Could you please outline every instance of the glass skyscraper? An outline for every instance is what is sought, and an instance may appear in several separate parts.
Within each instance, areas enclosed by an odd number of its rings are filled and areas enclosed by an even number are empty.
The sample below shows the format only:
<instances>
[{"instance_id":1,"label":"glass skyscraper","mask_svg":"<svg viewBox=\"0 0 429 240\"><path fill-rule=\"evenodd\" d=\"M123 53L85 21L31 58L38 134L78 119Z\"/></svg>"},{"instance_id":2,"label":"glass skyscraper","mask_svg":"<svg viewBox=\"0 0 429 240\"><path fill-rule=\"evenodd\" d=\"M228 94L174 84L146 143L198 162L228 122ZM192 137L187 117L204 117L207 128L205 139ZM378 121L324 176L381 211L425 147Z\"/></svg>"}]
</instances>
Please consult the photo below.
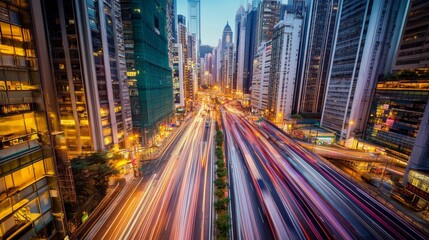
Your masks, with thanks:
<instances>
[{"instance_id":1,"label":"glass skyscraper","mask_svg":"<svg viewBox=\"0 0 429 240\"><path fill-rule=\"evenodd\" d=\"M201 15L200 17L201 11L201 5L200 0L188 0L188 30L190 34L195 34L196 38L196 54L198 60L199 58L199 48L201 44Z\"/></svg>"},{"instance_id":2,"label":"glass skyscraper","mask_svg":"<svg viewBox=\"0 0 429 240\"><path fill-rule=\"evenodd\" d=\"M138 132L142 138L144 146L154 142L156 134L160 131L161 125L166 124L174 112L173 88L172 73L169 66L168 51L168 39L166 28L166 2L154 0L143 1L131 0L122 0L121 3L124 28L125 49L131 99L131 105L133 116L133 126L136 132Z\"/></svg>"},{"instance_id":3,"label":"glass skyscraper","mask_svg":"<svg viewBox=\"0 0 429 240\"><path fill-rule=\"evenodd\" d=\"M55 160L51 135L51 128L48 117L55 117L50 115L48 101L44 96L55 94L46 92L49 76L42 73L41 69L46 70L47 59L38 59L42 56L47 56L46 41L44 37L44 30L40 1L0 1L0 72L0 218L0 239L45 239L55 237L64 238L65 234L64 223L64 216L57 179Z\"/></svg>"}]
</instances>

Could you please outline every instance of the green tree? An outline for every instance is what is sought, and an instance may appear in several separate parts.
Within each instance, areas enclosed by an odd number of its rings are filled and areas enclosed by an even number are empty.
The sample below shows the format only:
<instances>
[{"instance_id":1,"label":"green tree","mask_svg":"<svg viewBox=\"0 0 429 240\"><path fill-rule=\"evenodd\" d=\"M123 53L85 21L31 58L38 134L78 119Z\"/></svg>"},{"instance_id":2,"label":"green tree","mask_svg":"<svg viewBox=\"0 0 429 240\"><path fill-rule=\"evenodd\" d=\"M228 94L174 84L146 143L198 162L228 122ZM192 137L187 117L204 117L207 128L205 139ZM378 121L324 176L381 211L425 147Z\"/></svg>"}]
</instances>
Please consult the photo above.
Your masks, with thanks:
<instances>
[{"instance_id":1,"label":"green tree","mask_svg":"<svg viewBox=\"0 0 429 240\"><path fill-rule=\"evenodd\" d=\"M295 114L290 117L293 119L303 119L303 117L302 116L298 114Z\"/></svg>"},{"instance_id":2,"label":"green tree","mask_svg":"<svg viewBox=\"0 0 429 240\"><path fill-rule=\"evenodd\" d=\"M88 199L90 199L94 194L98 194L102 197L106 196L106 192L108 187L108 177L118 173L118 170L115 169L108 157L108 152L97 152L92 154L81 155L71 160L71 164L76 191L78 198L78 202L80 206L84 205ZM116 158L117 156L113 154L112 158Z\"/></svg>"}]
</instances>

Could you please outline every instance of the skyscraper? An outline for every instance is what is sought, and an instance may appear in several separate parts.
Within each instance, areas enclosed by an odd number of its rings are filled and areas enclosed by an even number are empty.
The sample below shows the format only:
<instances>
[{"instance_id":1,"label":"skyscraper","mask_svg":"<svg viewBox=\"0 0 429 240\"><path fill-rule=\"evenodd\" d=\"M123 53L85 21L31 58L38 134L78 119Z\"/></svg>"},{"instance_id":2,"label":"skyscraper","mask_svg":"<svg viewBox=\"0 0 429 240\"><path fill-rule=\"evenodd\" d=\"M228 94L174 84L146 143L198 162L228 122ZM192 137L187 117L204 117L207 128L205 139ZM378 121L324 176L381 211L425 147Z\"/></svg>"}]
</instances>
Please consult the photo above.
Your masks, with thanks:
<instances>
[{"instance_id":1,"label":"skyscraper","mask_svg":"<svg viewBox=\"0 0 429 240\"><path fill-rule=\"evenodd\" d=\"M188 0L188 29L189 33L194 34L195 34L196 38L196 55L199 56L199 48L201 44L201 18L200 13L201 15L201 9L200 0Z\"/></svg>"},{"instance_id":2,"label":"skyscraper","mask_svg":"<svg viewBox=\"0 0 429 240\"><path fill-rule=\"evenodd\" d=\"M184 75L184 61L182 44L180 43L176 43L172 50L173 50L173 85L174 103L176 108L179 107L184 107L185 105L185 96Z\"/></svg>"},{"instance_id":3,"label":"skyscraper","mask_svg":"<svg viewBox=\"0 0 429 240\"><path fill-rule=\"evenodd\" d=\"M225 49L229 47L229 46L233 44L233 33L231 28L228 22L227 22L222 33L221 51L222 57L223 59L223 54Z\"/></svg>"},{"instance_id":4,"label":"skyscraper","mask_svg":"<svg viewBox=\"0 0 429 240\"><path fill-rule=\"evenodd\" d=\"M387 129L382 129L381 134L378 133L372 134L378 140L384 140L387 142L392 139L396 142L393 146L402 146L404 142L408 142L412 144L412 149L404 176L403 181L404 187L415 194L414 202L416 202L421 198L429 201L429 102L429 52L427 51L429 44L429 13L427 10L429 7L429 2L425 1L411 0L409 7L406 22L402 34L401 41L396 54L396 60L393 67L394 75L405 76L407 80L397 77L393 82L401 87L396 93L383 96L384 101L388 99L393 101L386 103L390 114L389 119L391 123ZM409 154L409 145L406 145L408 148L406 153ZM367 131L371 133L376 131ZM389 138L385 138L386 134Z\"/></svg>"},{"instance_id":5,"label":"skyscraper","mask_svg":"<svg viewBox=\"0 0 429 240\"><path fill-rule=\"evenodd\" d=\"M166 29L166 2L153 0L144 1L130 0L121 0L124 28L127 68L127 74L132 77L129 82L131 93L131 104L133 116L133 126L136 132L140 133L143 139L143 144L147 146L155 142L161 126L167 124L173 113L174 107L171 70L169 66L168 55L168 38Z\"/></svg>"},{"instance_id":6,"label":"skyscraper","mask_svg":"<svg viewBox=\"0 0 429 240\"><path fill-rule=\"evenodd\" d=\"M226 93L231 93L233 90L233 86L234 66L234 46L231 44L225 47L223 53L223 57L221 61L221 68L220 72L221 72L220 86L222 91Z\"/></svg>"},{"instance_id":7,"label":"skyscraper","mask_svg":"<svg viewBox=\"0 0 429 240\"><path fill-rule=\"evenodd\" d=\"M322 126L335 131L341 143L346 140L351 140L345 143L347 145L353 142L353 137L362 137L368 115L371 97L374 91L376 79L385 70L385 66L391 66L392 59L387 58L390 51L396 51L395 47L399 38L407 1L364 1L356 0L340 2L339 25L336 31L333 54L333 58L331 62L323 111L321 121Z\"/></svg>"},{"instance_id":8,"label":"skyscraper","mask_svg":"<svg viewBox=\"0 0 429 240\"><path fill-rule=\"evenodd\" d=\"M257 24L256 45L254 46L256 50L261 43L272 39L274 26L280 21L280 16L281 4L279 0L262 0L259 4L258 11Z\"/></svg>"},{"instance_id":9,"label":"skyscraper","mask_svg":"<svg viewBox=\"0 0 429 240\"><path fill-rule=\"evenodd\" d=\"M188 109L193 96L192 89L192 85L190 81L192 80L189 75L188 56L188 36L185 17L182 15L178 15L178 44L180 44L182 53L182 55L181 53L183 65L182 63L183 81L183 86L185 106L187 110Z\"/></svg>"},{"instance_id":10,"label":"skyscraper","mask_svg":"<svg viewBox=\"0 0 429 240\"><path fill-rule=\"evenodd\" d=\"M279 22L274 28L274 33L272 43L272 52L270 72L270 78L268 90L268 103L269 117L276 122L282 123L284 119L289 119L292 114L292 110L295 87L298 70L298 56L300 48L300 43L302 31L302 23L303 21L301 15L293 14L286 14L285 19Z\"/></svg>"},{"instance_id":11,"label":"skyscraper","mask_svg":"<svg viewBox=\"0 0 429 240\"><path fill-rule=\"evenodd\" d=\"M253 64L255 49L257 15L258 12L257 9L251 9L247 12L246 21L246 25L245 38L244 49L245 47L244 54L243 77L243 92L246 94L250 93L251 85L252 87Z\"/></svg>"},{"instance_id":12,"label":"skyscraper","mask_svg":"<svg viewBox=\"0 0 429 240\"><path fill-rule=\"evenodd\" d=\"M234 81L234 89L242 94L244 91L244 84L243 80L244 74L244 66L245 58L244 60L245 52L245 48L246 26L246 17L247 15L242 5L237 12L235 22L235 27L236 31L235 38L236 54L235 61L234 66L235 64Z\"/></svg>"},{"instance_id":13,"label":"skyscraper","mask_svg":"<svg viewBox=\"0 0 429 240\"><path fill-rule=\"evenodd\" d=\"M256 113L264 113L268 106L268 90L270 78L270 74L271 60L272 49L271 40L267 42L263 42L259 47L255 55L253 63L253 73L251 99L251 103L252 111Z\"/></svg>"},{"instance_id":14,"label":"skyscraper","mask_svg":"<svg viewBox=\"0 0 429 240\"><path fill-rule=\"evenodd\" d=\"M322 110L328 72L330 64L332 48L334 37L335 24L337 19L338 5L338 0L332 0L328 1L322 0L316 0L312 2L311 12L307 13L309 15L308 34L309 34L308 39L307 50L304 54L305 62L302 79L302 99L299 111L309 113L321 113Z\"/></svg>"},{"instance_id":15,"label":"skyscraper","mask_svg":"<svg viewBox=\"0 0 429 240\"><path fill-rule=\"evenodd\" d=\"M127 135L131 132L132 128L124 54L124 48L119 4L106 5L101 1L81 2L59 1L50 4L45 1L45 15L51 54L57 99L61 125L64 131L65 141L64 145L70 158L88 152L105 150L113 148L124 148Z\"/></svg>"},{"instance_id":16,"label":"skyscraper","mask_svg":"<svg viewBox=\"0 0 429 240\"><path fill-rule=\"evenodd\" d=\"M220 63L220 79L219 83L221 88L223 92L230 93L233 89L234 67L234 48L232 40L233 38L233 33L227 21L227 23L224 28L222 35L221 49L220 58L221 56Z\"/></svg>"},{"instance_id":17,"label":"skyscraper","mask_svg":"<svg viewBox=\"0 0 429 240\"><path fill-rule=\"evenodd\" d=\"M66 235L63 206L59 189L55 161L52 119L58 119L55 102L55 89L50 85L53 81L51 72L45 26L43 20L43 9L41 1L0 1L3 13L0 19L1 41L0 86L0 163L0 239L45 239L49 237L63 239Z\"/></svg>"}]
</instances>

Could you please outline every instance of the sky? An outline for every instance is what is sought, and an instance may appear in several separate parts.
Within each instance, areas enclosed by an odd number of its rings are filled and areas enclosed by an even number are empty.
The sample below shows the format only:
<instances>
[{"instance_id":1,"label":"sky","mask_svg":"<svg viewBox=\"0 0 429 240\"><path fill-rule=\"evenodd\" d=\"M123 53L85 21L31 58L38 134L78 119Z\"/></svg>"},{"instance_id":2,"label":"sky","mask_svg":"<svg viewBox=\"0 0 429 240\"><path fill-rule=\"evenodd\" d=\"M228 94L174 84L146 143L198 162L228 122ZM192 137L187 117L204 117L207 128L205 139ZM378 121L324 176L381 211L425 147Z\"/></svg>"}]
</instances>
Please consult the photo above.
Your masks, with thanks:
<instances>
[{"instance_id":1,"label":"sky","mask_svg":"<svg viewBox=\"0 0 429 240\"><path fill-rule=\"evenodd\" d=\"M235 38L235 15L241 4L247 11L247 3L252 3L252 0L201 0L201 43L214 47L218 45L218 41L222 36L222 32L228 20ZM187 10L187 0L177 0L177 8L178 6L177 14L185 15L188 21ZM287 3L287 0L282 0L282 3Z\"/></svg>"},{"instance_id":2,"label":"sky","mask_svg":"<svg viewBox=\"0 0 429 240\"><path fill-rule=\"evenodd\" d=\"M235 17L236 13L239 8L240 4L246 5L247 1L245 0L201 0L201 44L209 45L213 47L217 46L218 40L221 38L223 29L228 21L234 33L235 31ZM177 8L178 6L177 14L185 15L188 22L187 9L187 0L177 0Z\"/></svg>"}]
</instances>

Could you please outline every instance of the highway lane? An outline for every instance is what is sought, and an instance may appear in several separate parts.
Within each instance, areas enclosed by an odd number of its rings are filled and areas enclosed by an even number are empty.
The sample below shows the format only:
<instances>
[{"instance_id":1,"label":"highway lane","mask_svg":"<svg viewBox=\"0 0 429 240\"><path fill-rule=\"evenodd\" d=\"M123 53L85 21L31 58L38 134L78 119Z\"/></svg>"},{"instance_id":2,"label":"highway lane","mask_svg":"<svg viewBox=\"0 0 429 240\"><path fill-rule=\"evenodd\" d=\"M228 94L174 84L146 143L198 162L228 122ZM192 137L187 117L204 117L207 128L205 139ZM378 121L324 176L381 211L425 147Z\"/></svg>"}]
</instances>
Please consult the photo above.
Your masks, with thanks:
<instances>
[{"instance_id":1,"label":"highway lane","mask_svg":"<svg viewBox=\"0 0 429 240\"><path fill-rule=\"evenodd\" d=\"M255 189L252 185L252 181L244 161L243 157L231 132L232 126L230 121L223 121L223 125L225 130L225 138L226 154L229 176L229 184L232 218L232 235L233 239L272 239L273 236L268 225L268 220L260 203L259 203ZM226 118L224 112L222 118Z\"/></svg>"},{"instance_id":2,"label":"highway lane","mask_svg":"<svg viewBox=\"0 0 429 240\"><path fill-rule=\"evenodd\" d=\"M265 206L267 217L270 221L270 226L276 238L283 239L289 238L296 239L332 238L351 239L355 238L374 239L422 239L427 237L413 226L385 207L363 191L355 184L338 173L332 165L300 146L272 125L266 122L255 124L248 121L238 112L228 107L226 113L229 122L235 122L230 130L234 135L240 150L245 157L247 166L251 173L253 184L259 193L258 197L261 204Z\"/></svg>"},{"instance_id":3,"label":"highway lane","mask_svg":"<svg viewBox=\"0 0 429 240\"><path fill-rule=\"evenodd\" d=\"M320 194L324 194L325 198L348 221L353 223L354 233L355 234L365 238L371 237L381 239L392 238L397 238L418 239L424 237L428 237L419 231L411 224L402 219L396 214L365 192L356 184L343 176L330 164L316 155L308 151L292 140L288 138L284 132L279 131L276 127L264 121L261 125L273 135L278 140L282 140L280 146L294 156L294 163L301 163L302 174ZM318 182L313 180L318 178Z\"/></svg>"},{"instance_id":4,"label":"highway lane","mask_svg":"<svg viewBox=\"0 0 429 240\"><path fill-rule=\"evenodd\" d=\"M274 169L267 164L266 160L276 156L266 155L266 152L254 136L250 135L251 131L244 130L245 123L242 118L226 113L229 118L228 122L233 122L236 127L232 129L240 150L245 157L246 164L252 177L253 185L257 192L259 200L263 208L274 236L279 239L285 238L294 239L315 239L328 238L326 231L320 224L317 218L312 217L313 211L301 201L297 200L300 197L287 185L283 184L279 184L280 178L274 173Z\"/></svg>"},{"instance_id":5,"label":"highway lane","mask_svg":"<svg viewBox=\"0 0 429 240\"><path fill-rule=\"evenodd\" d=\"M211 239L212 231L211 227L212 219L213 173L212 175L214 125L211 115L206 114L203 107L196 115L192 121L188 122L183 132L166 151L161 160L155 161L145 166L144 178L134 192L119 205L110 218L93 239ZM205 122L209 122L208 127Z\"/></svg>"}]
</instances>

